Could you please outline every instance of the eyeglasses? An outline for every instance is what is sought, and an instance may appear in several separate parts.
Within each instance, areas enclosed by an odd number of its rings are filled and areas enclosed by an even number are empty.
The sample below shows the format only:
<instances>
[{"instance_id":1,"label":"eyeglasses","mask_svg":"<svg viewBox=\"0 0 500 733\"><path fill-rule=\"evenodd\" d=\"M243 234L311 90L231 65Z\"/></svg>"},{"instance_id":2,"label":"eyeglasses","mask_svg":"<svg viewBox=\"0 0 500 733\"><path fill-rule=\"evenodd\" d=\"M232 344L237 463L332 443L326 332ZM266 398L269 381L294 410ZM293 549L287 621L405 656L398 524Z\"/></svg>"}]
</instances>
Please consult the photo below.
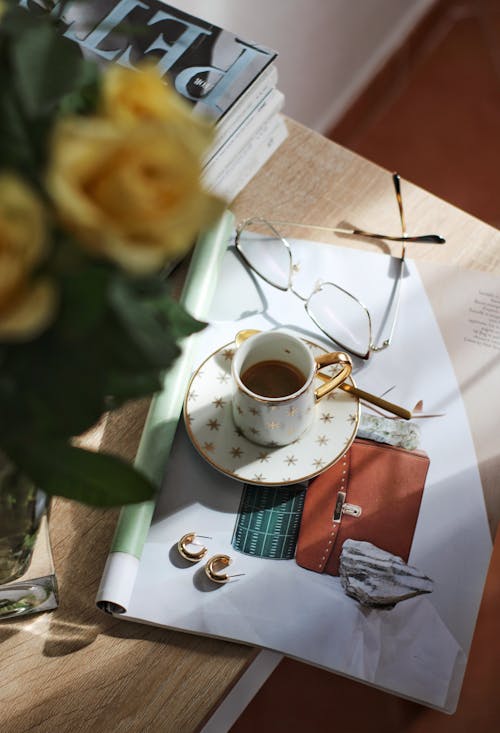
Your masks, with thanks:
<instances>
[{"instance_id":1,"label":"eyeglasses","mask_svg":"<svg viewBox=\"0 0 500 733\"><path fill-rule=\"evenodd\" d=\"M446 242L441 236L434 234L411 236L406 233L406 226L401 194L400 177L395 172L392 177L400 217L402 234L398 236L379 234L356 229L320 227L275 220L271 221L258 217L245 220L236 227L235 244L237 252L248 267L270 285L284 291L290 291L302 301L309 316L324 334L343 349L363 359L368 359L371 353L383 350L391 344L399 311L401 284L405 267L406 243L411 242L440 243ZM290 245L277 227L284 225L400 242L403 249L398 260L398 270L389 305L392 309L392 319L388 334L379 345L373 342L371 316L366 306L354 295L333 282L321 282L309 296L304 297L293 288L293 275L295 268Z\"/></svg>"}]
</instances>

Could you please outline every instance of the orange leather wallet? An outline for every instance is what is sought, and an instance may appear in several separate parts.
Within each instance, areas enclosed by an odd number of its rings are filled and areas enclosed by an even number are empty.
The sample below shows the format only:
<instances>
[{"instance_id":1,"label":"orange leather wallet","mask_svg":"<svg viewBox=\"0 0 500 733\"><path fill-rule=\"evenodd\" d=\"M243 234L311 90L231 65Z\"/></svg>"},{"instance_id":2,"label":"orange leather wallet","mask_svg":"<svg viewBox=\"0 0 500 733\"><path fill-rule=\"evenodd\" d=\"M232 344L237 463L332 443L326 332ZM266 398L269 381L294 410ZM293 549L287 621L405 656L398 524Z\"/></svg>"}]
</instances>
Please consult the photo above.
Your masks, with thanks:
<instances>
[{"instance_id":1,"label":"orange leather wallet","mask_svg":"<svg viewBox=\"0 0 500 733\"><path fill-rule=\"evenodd\" d=\"M340 555L343 543L347 538L371 542L378 547L408 560L429 465L428 455L421 451L412 451L369 440L356 439L345 456L329 469L311 481L306 493L296 551L296 562L303 567L316 572L338 575Z\"/></svg>"}]
</instances>

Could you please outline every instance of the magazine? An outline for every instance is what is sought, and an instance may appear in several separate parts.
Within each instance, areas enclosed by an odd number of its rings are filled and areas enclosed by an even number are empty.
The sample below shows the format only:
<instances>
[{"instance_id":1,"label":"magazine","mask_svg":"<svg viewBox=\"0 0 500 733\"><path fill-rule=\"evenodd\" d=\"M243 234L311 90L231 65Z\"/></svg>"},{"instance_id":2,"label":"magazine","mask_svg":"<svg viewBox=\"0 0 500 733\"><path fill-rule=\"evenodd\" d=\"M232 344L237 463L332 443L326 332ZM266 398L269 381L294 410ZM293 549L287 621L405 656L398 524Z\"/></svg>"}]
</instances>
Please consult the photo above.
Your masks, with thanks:
<instances>
[{"instance_id":1,"label":"magazine","mask_svg":"<svg viewBox=\"0 0 500 733\"><path fill-rule=\"evenodd\" d=\"M141 60L152 60L160 71L192 107L194 113L212 121L215 126L215 138L203 160L205 184L215 193L232 201L289 134L280 113L284 98L277 88L276 52L182 11L159 0L104 0L98 3L81 3L76 0L65 5L63 17L68 29L63 34L80 45L85 56L102 64L113 62L134 68ZM45 0L20 0L20 5L31 12L45 12L51 5ZM53 12L60 6L56 2Z\"/></svg>"},{"instance_id":2,"label":"magazine","mask_svg":"<svg viewBox=\"0 0 500 733\"><path fill-rule=\"evenodd\" d=\"M217 122L233 111L239 99L276 57L276 52L191 15L158 0L101 0L97 3L69 3L64 10L64 18L68 25L65 36L78 43L87 57L104 63L111 62L134 67L141 60L153 58L161 72L168 75L178 92L193 105L194 110ZM48 9L49 3L45 0L20 0L20 5L33 11L39 8Z\"/></svg>"},{"instance_id":3,"label":"magazine","mask_svg":"<svg viewBox=\"0 0 500 733\"><path fill-rule=\"evenodd\" d=\"M259 127L248 141L237 153L232 162L227 164L213 182L209 182L210 189L228 201L232 201L235 197L249 182L285 140L288 136L288 128L285 119L279 114L272 117Z\"/></svg>"},{"instance_id":4,"label":"magazine","mask_svg":"<svg viewBox=\"0 0 500 733\"><path fill-rule=\"evenodd\" d=\"M321 461L326 460L337 407L333 401L310 450L299 456L296 445L280 449L281 469L275 457L257 449L254 459L262 468L246 477L234 461L249 445L216 442L230 424L220 411L230 399L224 380L236 333L243 329L288 328L321 350L332 348L309 318L300 300L255 278L236 255L231 238L217 274L214 300L208 313L209 327L196 337L184 413L177 430L151 522L135 517L145 543L127 542L127 529L119 531L104 573L97 604L121 618L265 647L450 713L456 708L492 547L488 518L495 506L484 495L482 482L498 462L498 450L484 462L479 447L492 426L484 407L484 395L497 393L499 376L493 369L483 369L498 352L499 279L483 273L468 273L440 265L407 261L397 327L390 347L355 367L353 378L358 387L380 395L390 390L390 400L433 416L411 419L417 443L395 453L420 457L405 532L406 547L395 541L401 501L392 501L390 492L377 510L364 503L365 515L357 518L351 504L344 530L371 519L370 548L363 544L363 558L389 560L401 571L418 577L423 592L386 604L367 604L346 590L357 574L349 574L348 561L358 551L359 534L329 557L311 554L322 535L313 525L319 514L310 508L328 506L330 524L347 503L324 491ZM320 273L336 273L335 282L364 301L373 317L375 332L383 328L394 281L394 261L390 256L292 239L298 292L311 292ZM225 554L232 558L228 582L216 585L207 578L204 562L186 563L177 550L181 536L193 532L200 536L210 555ZM457 368L464 358L481 377L471 405L464 389L471 368ZM354 456L353 449L331 468L337 472L348 459L355 479L362 461ZM386 456L384 431L374 431L366 442ZM198 419L213 438L198 440L193 427ZM362 404L360 425L367 427L370 410ZM394 486L403 502L404 472ZM363 482L357 481L356 495L363 510ZM347 545L343 572L337 565ZM445 304L441 295L443 282L448 283ZM317 463L312 479L309 465Z\"/></svg>"},{"instance_id":5,"label":"magazine","mask_svg":"<svg viewBox=\"0 0 500 733\"><path fill-rule=\"evenodd\" d=\"M276 99L270 100L269 109L263 108L256 116L255 123L250 124L245 130L240 131L223 146L220 157L217 153L204 170L203 176L204 184L207 188L228 201L232 201L236 196L288 136L288 130L284 118L277 112L282 102L282 96L277 90L271 94Z\"/></svg>"},{"instance_id":6,"label":"magazine","mask_svg":"<svg viewBox=\"0 0 500 733\"><path fill-rule=\"evenodd\" d=\"M267 123L276 121L284 103L284 96L278 89L273 89L268 94L259 104L251 115L247 117L205 165L204 170L205 180L212 182L216 181L226 167L231 166L238 155L249 143L261 127Z\"/></svg>"}]
</instances>

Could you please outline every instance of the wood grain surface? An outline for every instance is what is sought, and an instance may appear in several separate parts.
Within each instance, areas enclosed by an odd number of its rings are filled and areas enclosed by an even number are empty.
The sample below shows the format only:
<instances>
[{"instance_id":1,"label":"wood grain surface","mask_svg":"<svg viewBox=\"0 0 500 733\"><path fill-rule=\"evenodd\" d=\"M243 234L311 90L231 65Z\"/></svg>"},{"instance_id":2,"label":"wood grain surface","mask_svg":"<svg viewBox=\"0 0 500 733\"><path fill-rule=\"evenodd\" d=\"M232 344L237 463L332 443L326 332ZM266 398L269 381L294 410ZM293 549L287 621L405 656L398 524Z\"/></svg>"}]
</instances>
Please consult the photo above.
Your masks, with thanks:
<instances>
[{"instance_id":1,"label":"wood grain surface","mask_svg":"<svg viewBox=\"0 0 500 733\"><path fill-rule=\"evenodd\" d=\"M0 729L3 733L87 731L186 733L197 730L218 701L230 688L257 652L249 647L117 620L96 610L94 601L118 514L85 507L57 498L51 507L50 526L56 570L60 588L60 607L54 612L0 623ZM372 231L396 233L400 230L398 214L389 173L290 120L290 137L231 206L238 218L255 215L335 226L344 221ZM409 251L410 257L437 260L500 273L500 232L409 183L402 182L408 232L438 232L447 238L447 246L415 245ZM133 460L148 406L146 401L128 405L117 413L106 417L81 440L88 445L117 453ZM378 245L336 237L336 243L376 250Z\"/></svg>"}]
</instances>

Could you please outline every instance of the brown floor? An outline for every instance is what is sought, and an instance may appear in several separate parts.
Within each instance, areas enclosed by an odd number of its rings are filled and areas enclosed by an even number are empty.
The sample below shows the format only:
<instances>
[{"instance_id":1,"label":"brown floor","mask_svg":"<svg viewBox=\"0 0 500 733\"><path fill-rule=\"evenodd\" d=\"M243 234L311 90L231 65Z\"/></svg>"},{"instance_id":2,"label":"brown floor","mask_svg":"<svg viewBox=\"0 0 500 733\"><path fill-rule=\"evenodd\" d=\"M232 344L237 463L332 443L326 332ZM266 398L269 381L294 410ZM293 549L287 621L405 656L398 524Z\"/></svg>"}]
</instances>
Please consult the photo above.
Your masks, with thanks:
<instances>
[{"instance_id":1,"label":"brown floor","mask_svg":"<svg viewBox=\"0 0 500 733\"><path fill-rule=\"evenodd\" d=\"M330 134L331 138L390 170L397 170L404 177L495 226L500 226L500 0L442 0ZM495 548L457 712L452 716L445 715L318 669L287 659L281 663L233 727L230 733L299 733L339 731L350 733L493 733L500 730L500 531L496 537Z\"/></svg>"},{"instance_id":2,"label":"brown floor","mask_svg":"<svg viewBox=\"0 0 500 733\"><path fill-rule=\"evenodd\" d=\"M404 177L491 224L500 227L500 0L447 0L439 3L428 21L422 24L407 44L383 71L358 102L330 133L331 138L390 170L397 170Z\"/></svg>"}]
</instances>

